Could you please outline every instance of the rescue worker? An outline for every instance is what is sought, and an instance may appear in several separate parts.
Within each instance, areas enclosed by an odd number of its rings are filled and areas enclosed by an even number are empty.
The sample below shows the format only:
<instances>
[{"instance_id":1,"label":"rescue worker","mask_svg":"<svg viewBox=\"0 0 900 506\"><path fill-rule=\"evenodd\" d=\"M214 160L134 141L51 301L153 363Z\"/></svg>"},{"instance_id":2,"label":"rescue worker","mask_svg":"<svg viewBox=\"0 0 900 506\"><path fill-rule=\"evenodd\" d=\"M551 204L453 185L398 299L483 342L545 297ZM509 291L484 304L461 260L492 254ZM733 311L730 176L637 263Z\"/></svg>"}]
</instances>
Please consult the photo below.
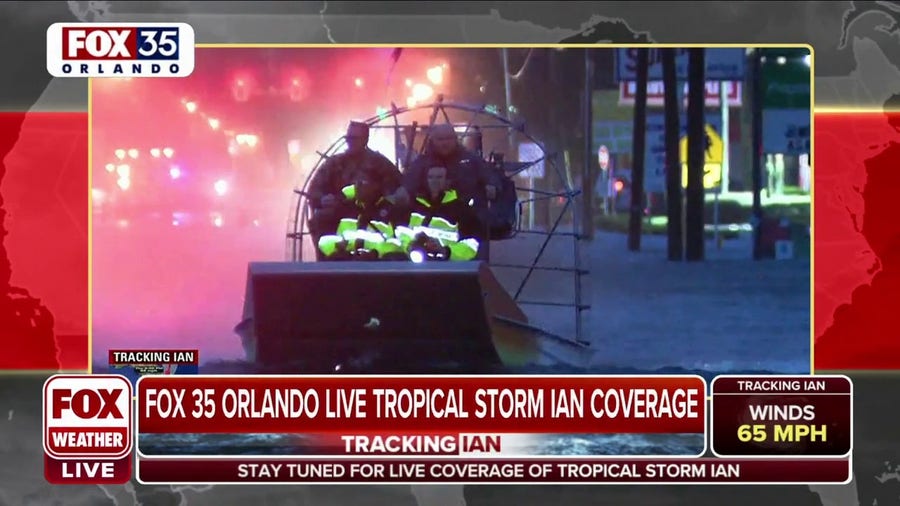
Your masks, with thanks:
<instances>
[{"instance_id":1,"label":"rescue worker","mask_svg":"<svg viewBox=\"0 0 900 506\"><path fill-rule=\"evenodd\" d=\"M478 155L469 151L462 146L453 126L449 124L440 124L432 127L425 152L420 156L415 161L403 175L403 183L409 195L418 195L425 187L425 174L429 168L437 166L445 167L447 171L447 178L453 181L454 189L463 202L474 201L473 207L482 223L486 223L489 212L489 202L495 199L502 182L496 172ZM487 259L489 235L485 226L474 235L482 245L480 258Z\"/></svg>"},{"instance_id":2,"label":"rescue worker","mask_svg":"<svg viewBox=\"0 0 900 506\"><path fill-rule=\"evenodd\" d=\"M313 239L316 244L321 236L335 233L341 216L336 212L336 208L345 198L343 191L354 184L356 175L362 173L366 175L369 182L377 186L378 195L401 206L408 204L408 194L402 186L402 175L395 165L383 155L368 148L369 134L369 125L361 122L350 122L345 137L347 146L344 152L330 157L315 173L307 191L307 198L313 211L310 221L310 231Z\"/></svg>"},{"instance_id":3,"label":"rescue worker","mask_svg":"<svg viewBox=\"0 0 900 506\"><path fill-rule=\"evenodd\" d=\"M429 145L423 154L417 158L403 175L403 184L409 195L417 195L425 189L425 172L430 168L436 166L446 167L449 179L453 180L455 189L464 200L472 199L485 201L494 200L499 183L495 174L481 157L462 146L452 124L440 124L432 127L428 141Z\"/></svg>"},{"instance_id":4,"label":"rescue worker","mask_svg":"<svg viewBox=\"0 0 900 506\"><path fill-rule=\"evenodd\" d=\"M479 220L471 199L467 201L462 200L456 190L450 189L446 168L442 166L433 166L426 171L426 180L427 190L418 195L412 204L409 222L404 226L396 227L396 235L400 240L412 260L419 262L429 258L442 260L461 261L473 260L477 256L480 242L475 238L480 228Z\"/></svg>"},{"instance_id":5,"label":"rescue worker","mask_svg":"<svg viewBox=\"0 0 900 506\"><path fill-rule=\"evenodd\" d=\"M318 250L325 260L404 260L408 258L400 240L395 237L395 223L402 214L399 209L380 193L380 185L373 180L370 174L360 172L354 183L343 188L341 193L342 199L334 208L339 218L335 233L323 235L317 239Z\"/></svg>"}]
</instances>

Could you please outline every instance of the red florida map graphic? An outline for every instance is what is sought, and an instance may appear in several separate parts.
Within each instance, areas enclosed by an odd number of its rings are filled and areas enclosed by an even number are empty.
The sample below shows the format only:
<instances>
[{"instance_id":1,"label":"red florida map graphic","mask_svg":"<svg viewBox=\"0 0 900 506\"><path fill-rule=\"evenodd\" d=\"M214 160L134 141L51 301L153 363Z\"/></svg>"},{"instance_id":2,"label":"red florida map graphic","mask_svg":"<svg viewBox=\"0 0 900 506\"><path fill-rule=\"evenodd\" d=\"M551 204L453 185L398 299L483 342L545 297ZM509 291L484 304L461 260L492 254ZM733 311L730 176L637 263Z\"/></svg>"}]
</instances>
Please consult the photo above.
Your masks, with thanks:
<instances>
[{"instance_id":1,"label":"red florida map graphic","mask_svg":"<svg viewBox=\"0 0 900 506\"><path fill-rule=\"evenodd\" d=\"M816 113L815 122L815 202L814 317L816 369L893 369L900 365L900 341L896 338L900 323L900 186L900 112L890 107L891 112Z\"/></svg>"},{"instance_id":2,"label":"red florida map graphic","mask_svg":"<svg viewBox=\"0 0 900 506\"><path fill-rule=\"evenodd\" d=\"M2 112L0 116L0 338L3 348L0 358L0 369L85 371L88 367L88 242L89 238L88 141L88 118L86 113L42 112Z\"/></svg>"}]
</instances>

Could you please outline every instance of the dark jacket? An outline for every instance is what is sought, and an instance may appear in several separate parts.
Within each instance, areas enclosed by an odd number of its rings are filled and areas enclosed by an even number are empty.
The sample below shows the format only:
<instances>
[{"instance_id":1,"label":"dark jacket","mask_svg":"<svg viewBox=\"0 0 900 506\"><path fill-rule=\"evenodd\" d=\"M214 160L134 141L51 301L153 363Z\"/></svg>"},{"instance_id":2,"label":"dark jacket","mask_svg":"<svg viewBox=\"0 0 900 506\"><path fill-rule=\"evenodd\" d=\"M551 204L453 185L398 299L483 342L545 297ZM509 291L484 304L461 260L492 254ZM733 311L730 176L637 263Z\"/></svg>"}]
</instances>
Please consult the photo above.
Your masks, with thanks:
<instances>
[{"instance_id":1,"label":"dark jacket","mask_svg":"<svg viewBox=\"0 0 900 506\"><path fill-rule=\"evenodd\" d=\"M446 167L448 176L453 187L459 194L460 199L467 203L470 199L475 199L475 208L486 207L485 186L490 184L499 188L501 182L497 173L480 157L460 147L454 154L446 158L442 158L429 151L416 158L403 175L403 185L410 195L419 195L427 192L426 177L428 169L435 166L441 166Z\"/></svg>"},{"instance_id":2,"label":"dark jacket","mask_svg":"<svg viewBox=\"0 0 900 506\"><path fill-rule=\"evenodd\" d=\"M392 194L402 184L402 175L395 165L380 153L367 149L362 154L354 156L344 153L340 153L329 158L315 173L307 190L309 201L313 208L320 208L322 196L330 194L340 199L342 190L349 185L354 184L359 173L364 173L374 180L380 187L382 195L386 196Z\"/></svg>"}]
</instances>

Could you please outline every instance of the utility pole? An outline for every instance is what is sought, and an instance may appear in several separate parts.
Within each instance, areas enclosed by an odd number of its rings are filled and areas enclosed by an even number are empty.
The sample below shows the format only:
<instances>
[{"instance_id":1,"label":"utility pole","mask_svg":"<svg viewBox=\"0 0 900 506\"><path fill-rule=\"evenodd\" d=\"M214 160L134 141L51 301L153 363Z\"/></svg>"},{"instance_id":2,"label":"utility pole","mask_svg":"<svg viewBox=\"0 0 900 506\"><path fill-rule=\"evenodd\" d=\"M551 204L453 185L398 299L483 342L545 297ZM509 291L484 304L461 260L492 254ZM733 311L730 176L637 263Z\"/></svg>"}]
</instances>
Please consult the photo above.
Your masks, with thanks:
<instances>
[{"instance_id":1,"label":"utility pole","mask_svg":"<svg viewBox=\"0 0 900 506\"><path fill-rule=\"evenodd\" d=\"M684 255L683 232L682 228L683 216L682 201L683 197L682 186L682 173L679 150L680 128L680 116L679 112L681 105L679 99L681 94L678 88L683 84L677 78L675 59L675 49L667 48L661 50L664 87L666 171L667 234L668 238L668 260L673 261L681 261Z\"/></svg>"},{"instance_id":2,"label":"utility pole","mask_svg":"<svg viewBox=\"0 0 900 506\"><path fill-rule=\"evenodd\" d=\"M505 105L505 117L511 119L512 113L511 84L511 77L509 72L508 53L508 49L505 47L501 49L502 53L502 62L504 77ZM513 135L512 130L508 132L507 160L512 160L512 143Z\"/></svg>"},{"instance_id":3,"label":"utility pole","mask_svg":"<svg viewBox=\"0 0 900 506\"><path fill-rule=\"evenodd\" d=\"M728 95L728 86L731 81L719 81L719 92L721 121L722 155L721 178L715 189L714 212L714 241L716 249L721 249L722 245L720 231L720 197L722 193L728 193L730 185L730 121Z\"/></svg>"},{"instance_id":4,"label":"utility pole","mask_svg":"<svg viewBox=\"0 0 900 506\"><path fill-rule=\"evenodd\" d=\"M720 98L721 128L721 134L723 149L722 167L720 189L721 193L728 194L730 187L730 116L729 89L732 84L732 81L719 81Z\"/></svg>"},{"instance_id":5,"label":"utility pole","mask_svg":"<svg viewBox=\"0 0 900 506\"><path fill-rule=\"evenodd\" d=\"M647 90L649 49L645 48L639 48L637 53L636 90L633 123L633 154L631 199L628 242L628 250L633 251L640 251L643 214L645 202L644 185Z\"/></svg>"},{"instance_id":6,"label":"utility pole","mask_svg":"<svg viewBox=\"0 0 900 506\"><path fill-rule=\"evenodd\" d=\"M752 183L753 189L752 212L753 240L753 260L758 260L762 258L761 238L762 212L761 200L762 182L762 132L763 88L761 62L761 48L755 48L751 53L752 105Z\"/></svg>"},{"instance_id":7,"label":"utility pole","mask_svg":"<svg viewBox=\"0 0 900 506\"><path fill-rule=\"evenodd\" d=\"M705 216L704 175L706 137L705 126L705 50L701 48L690 48L688 75L689 80L687 121L688 125L687 193L686 219L687 223L686 260L691 261L702 261L704 257L705 236L704 223Z\"/></svg>"},{"instance_id":8,"label":"utility pole","mask_svg":"<svg viewBox=\"0 0 900 506\"><path fill-rule=\"evenodd\" d=\"M583 210L582 233L585 239L592 240L594 236L595 226L593 212L594 207L593 174L593 122L592 106L593 90L593 76L594 70L591 49L585 48L583 52L584 56L584 88L583 107L584 141L582 187Z\"/></svg>"}]
</instances>

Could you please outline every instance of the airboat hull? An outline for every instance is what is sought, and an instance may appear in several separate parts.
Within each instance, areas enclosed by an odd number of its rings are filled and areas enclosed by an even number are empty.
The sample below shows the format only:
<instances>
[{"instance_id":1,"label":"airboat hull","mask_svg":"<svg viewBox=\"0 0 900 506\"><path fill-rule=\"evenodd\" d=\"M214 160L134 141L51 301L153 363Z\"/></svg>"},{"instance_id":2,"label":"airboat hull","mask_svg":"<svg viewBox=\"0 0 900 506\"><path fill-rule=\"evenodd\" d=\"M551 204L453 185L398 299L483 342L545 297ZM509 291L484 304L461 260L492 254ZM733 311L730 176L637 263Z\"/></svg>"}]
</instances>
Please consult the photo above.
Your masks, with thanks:
<instances>
[{"instance_id":1,"label":"airboat hull","mask_svg":"<svg viewBox=\"0 0 900 506\"><path fill-rule=\"evenodd\" d=\"M252 263L249 268L243 320L234 330L241 338L247 360L264 370L293 373L359 372L364 373L424 373L457 372L487 373L534 364L556 363L567 356L576 359L585 355L585 347L547 333L529 324L525 315L494 277L489 267L477 262L414 264L403 262L374 262L308 263L287 262L283 263Z\"/></svg>"}]
</instances>

